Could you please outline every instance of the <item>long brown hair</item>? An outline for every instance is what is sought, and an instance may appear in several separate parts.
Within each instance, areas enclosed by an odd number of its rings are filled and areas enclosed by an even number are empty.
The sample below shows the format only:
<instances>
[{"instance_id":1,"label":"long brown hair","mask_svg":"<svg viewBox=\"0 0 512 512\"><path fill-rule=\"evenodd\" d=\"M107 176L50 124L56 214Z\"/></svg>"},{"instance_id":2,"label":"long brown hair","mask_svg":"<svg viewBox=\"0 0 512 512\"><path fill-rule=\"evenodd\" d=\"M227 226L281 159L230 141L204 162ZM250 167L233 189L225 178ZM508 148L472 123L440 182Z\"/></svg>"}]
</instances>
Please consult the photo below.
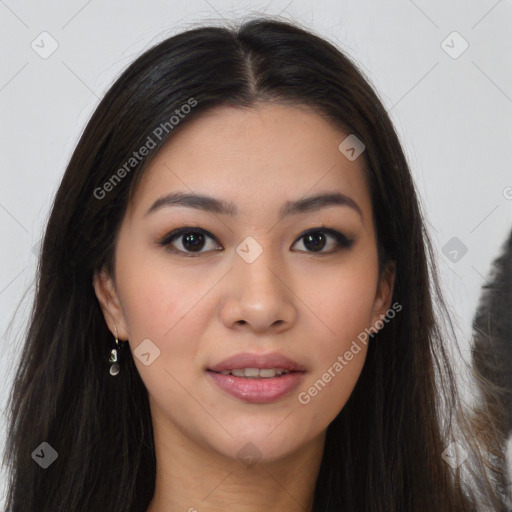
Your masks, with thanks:
<instances>
[{"instance_id":1,"label":"long brown hair","mask_svg":"<svg viewBox=\"0 0 512 512\"><path fill-rule=\"evenodd\" d=\"M70 160L54 202L44 238L38 270L36 295L23 353L12 390L6 460L12 471L7 511L96 512L100 510L145 511L154 493L155 459L148 393L128 352L122 373L114 379L109 375L107 358L112 342L92 286L93 273L106 265L112 267L116 236L131 194L149 161L175 130L169 129L153 149L103 195L98 191L159 126L169 121L176 110L193 98L197 104L176 129L215 106L228 105L249 108L258 100L308 106L364 143L365 170L373 207L381 262L395 260L397 271L393 299L404 309L370 341L365 365L349 401L328 428L325 449L315 491L314 510L356 512L475 511L477 498L496 508L500 505L485 478L477 448L464 428L453 437L459 402L453 375L445 349L446 340L434 308L445 311L436 276L432 250L408 165L394 128L380 100L357 66L330 43L302 28L281 21L256 19L235 27L199 27L168 38L137 58L118 78L94 112ZM456 439L471 455L461 467L453 471L441 456L448 444ZM59 457L45 470L33 461L32 452L44 441L54 448ZM459 476L462 467L473 467L468 485Z\"/></svg>"}]
</instances>

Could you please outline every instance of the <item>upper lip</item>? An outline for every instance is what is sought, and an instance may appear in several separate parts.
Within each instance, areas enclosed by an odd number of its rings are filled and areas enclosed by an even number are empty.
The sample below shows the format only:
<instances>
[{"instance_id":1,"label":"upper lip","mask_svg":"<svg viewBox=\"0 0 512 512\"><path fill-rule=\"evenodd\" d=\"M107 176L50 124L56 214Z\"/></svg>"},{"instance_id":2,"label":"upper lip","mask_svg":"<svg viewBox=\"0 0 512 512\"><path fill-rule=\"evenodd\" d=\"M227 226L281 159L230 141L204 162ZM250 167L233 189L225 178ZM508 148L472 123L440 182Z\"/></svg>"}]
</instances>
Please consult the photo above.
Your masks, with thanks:
<instances>
[{"instance_id":1,"label":"upper lip","mask_svg":"<svg viewBox=\"0 0 512 512\"><path fill-rule=\"evenodd\" d=\"M241 353L229 357L210 367L208 369L215 372L220 372L227 370L249 368L269 369L270 368L280 368L291 371L305 371L305 368L301 365L293 360L279 353L260 354L250 353Z\"/></svg>"}]
</instances>

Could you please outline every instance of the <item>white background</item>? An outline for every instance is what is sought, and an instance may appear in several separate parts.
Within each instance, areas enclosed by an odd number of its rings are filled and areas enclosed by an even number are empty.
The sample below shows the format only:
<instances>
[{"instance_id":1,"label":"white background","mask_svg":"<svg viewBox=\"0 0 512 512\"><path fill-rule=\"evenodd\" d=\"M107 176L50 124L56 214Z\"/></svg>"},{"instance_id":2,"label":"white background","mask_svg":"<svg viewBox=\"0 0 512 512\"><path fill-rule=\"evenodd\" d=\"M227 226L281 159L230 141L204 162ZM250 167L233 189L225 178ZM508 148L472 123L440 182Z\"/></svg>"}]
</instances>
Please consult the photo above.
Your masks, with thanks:
<instances>
[{"instance_id":1,"label":"white background","mask_svg":"<svg viewBox=\"0 0 512 512\"><path fill-rule=\"evenodd\" d=\"M438 255L443 287L467 355L473 315L492 261L498 254L512 227L512 131L512 66L512 2L508 0L453 1L399 0L388 1L278 0L263 2L231 2L224 0L150 1L109 2L100 0L49 2L0 0L1 65L0 70L0 234L1 238L0 261L0 407L2 413L21 350L20 341L33 295L37 248L53 197L72 151L88 118L117 75L145 49L172 34L209 21L216 23L264 13L296 21L333 42L355 60L376 89L397 128L420 193ZM442 253L443 246L455 236L469 249L455 264ZM58 49L45 60L30 45L42 46L40 33L47 31L58 44ZM449 35L456 30L470 47L456 59L449 56L441 45L444 40L457 53L464 41ZM5 427L0 424L0 448L4 445ZM12 315L25 294L14 321Z\"/></svg>"}]
</instances>

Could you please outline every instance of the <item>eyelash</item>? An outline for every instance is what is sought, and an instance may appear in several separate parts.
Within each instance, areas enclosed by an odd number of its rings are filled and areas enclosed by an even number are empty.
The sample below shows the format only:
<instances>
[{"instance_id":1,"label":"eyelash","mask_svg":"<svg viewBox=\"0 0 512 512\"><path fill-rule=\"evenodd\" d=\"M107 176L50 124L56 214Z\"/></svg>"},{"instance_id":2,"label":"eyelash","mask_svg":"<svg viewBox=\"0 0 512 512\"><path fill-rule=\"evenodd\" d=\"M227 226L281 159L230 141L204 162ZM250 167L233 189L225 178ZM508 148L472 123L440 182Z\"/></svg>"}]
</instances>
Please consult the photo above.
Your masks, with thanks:
<instances>
[{"instance_id":1,"label":"eyelash","mask_svg":"<svg viewBox=\"0 0 512 512\"><path fill-rule=\"evenodd\" d=\"M215 240L218 243L215 237L207 231L198 227L184 227L172 231L164 236L158 243L174 253L187 257L197 257L206 252L210 252L211 251L188 252L177 249L171 245L174 240L179 238L179 237L192 232L196 233L200 233ZM300 235L294 243L293 245L306 236L313 233L323 233L332 236L336 241L339 246L335 249L327 252L323 251L318 252L312 251L298 251L318 255L327 255L335 253L343 249L348 249L353 245L354 240L348 238L342 233L332 228L323 226L318 228L310 229Z\"/></svg>"}]
</instances>

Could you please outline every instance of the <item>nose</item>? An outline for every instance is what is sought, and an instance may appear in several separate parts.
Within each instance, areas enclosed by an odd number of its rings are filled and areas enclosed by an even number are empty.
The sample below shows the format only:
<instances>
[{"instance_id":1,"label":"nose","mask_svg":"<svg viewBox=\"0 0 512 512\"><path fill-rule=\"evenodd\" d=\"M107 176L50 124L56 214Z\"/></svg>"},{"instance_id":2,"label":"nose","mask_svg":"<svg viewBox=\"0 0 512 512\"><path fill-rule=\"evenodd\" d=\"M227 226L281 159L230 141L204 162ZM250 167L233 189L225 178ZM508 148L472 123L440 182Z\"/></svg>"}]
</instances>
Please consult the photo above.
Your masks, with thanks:
<instances>
[{"instance_id":1,"label":"nose","mask_svg":"<svg viewBox=\"0 0 512 512\"><path fill-rule=\"evenodd\" d=\"M295 323L297 316L297 310L295 304L295 295L292 288L292 279L285 269L283 264L279 264L269 249L265 249L256 260L251 263L236 255L233 269L230 274L229 294L224 303L221 312L222 321L228 328L240 330L244 329L260 333L267 332L278 333L287 330Z\"/></svg>"}]
</instances>

